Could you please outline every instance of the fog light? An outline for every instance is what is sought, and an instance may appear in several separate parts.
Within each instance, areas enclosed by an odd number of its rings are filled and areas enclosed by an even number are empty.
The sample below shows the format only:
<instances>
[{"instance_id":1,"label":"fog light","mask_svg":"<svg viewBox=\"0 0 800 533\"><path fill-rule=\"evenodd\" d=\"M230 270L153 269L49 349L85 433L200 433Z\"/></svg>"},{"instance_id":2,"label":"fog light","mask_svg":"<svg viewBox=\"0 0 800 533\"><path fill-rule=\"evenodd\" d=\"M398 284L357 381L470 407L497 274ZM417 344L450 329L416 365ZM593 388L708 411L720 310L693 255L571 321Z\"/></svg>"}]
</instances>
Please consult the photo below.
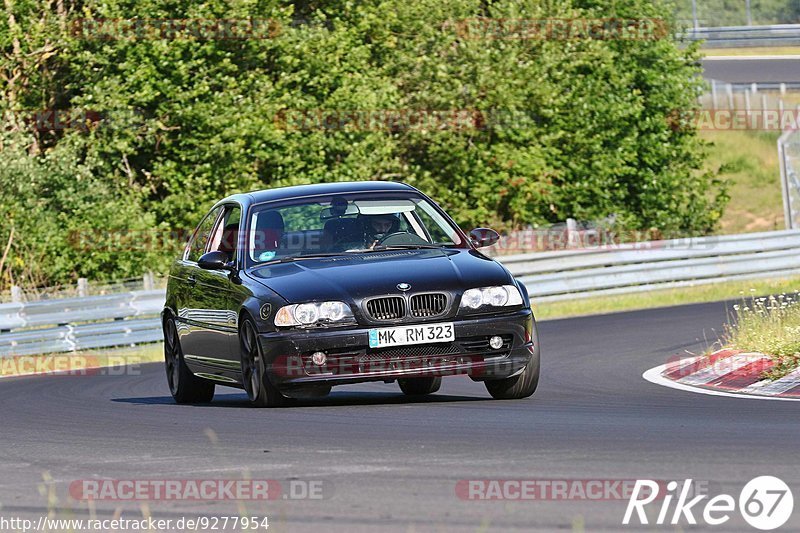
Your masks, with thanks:
<instances>
[{"instance_id":1,"label":"fog light","mask_svg":"<svg viewBox=\"0 0 800 533\"><path fill-rule=\"evenodd\" d=\"M489 340L489 344L492 349L500 349L503 345L503 339L499 336L492 336Z\"/></svg>"},{"instance_id":2,"label":"fog light","mask_svg":"<svg viewBox=\"0 0 800 533\"><path fill-rule=\"evenodd\" d=\"M323 352L314 352L311 357L314 364L320 366L324 365L326 362L326 354Z\"/></svg>"}]
</instances>

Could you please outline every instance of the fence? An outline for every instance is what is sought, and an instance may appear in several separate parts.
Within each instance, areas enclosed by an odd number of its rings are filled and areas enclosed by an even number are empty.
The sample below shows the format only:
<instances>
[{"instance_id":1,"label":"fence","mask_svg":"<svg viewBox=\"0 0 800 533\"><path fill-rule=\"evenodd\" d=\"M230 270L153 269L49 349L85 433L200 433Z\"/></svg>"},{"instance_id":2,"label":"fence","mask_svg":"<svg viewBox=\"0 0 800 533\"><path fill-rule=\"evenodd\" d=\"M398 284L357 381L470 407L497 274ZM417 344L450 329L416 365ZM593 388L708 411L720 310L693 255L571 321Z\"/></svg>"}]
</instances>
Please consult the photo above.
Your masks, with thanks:
<instances>
[{"instance_id":1,"label":"fence","mask_svg":"<svg viewBox=\"0 0 800 533\"><path fill-rule=\"evenodd\" d=\"M656 289L769 277L800 275L800 231L788 230L775 232L605 245L595 247L505 256L497 258L524 283L535 303L613 294L632 293ZM0 304L0 330L6 330L0 334L0 356L61 352L153 342L162 339L158 315L164 302L164 291L159 289L89 297Z\"/></svg>"},{"instance_id":2,"label":"fence","mask_svg":"<svg viewBox=\"0 0 800 533\"><path fill-rule=\"evenodd\" d=\"M741 83L730 83L717 80L709 79L708 84L709 91L698 99L702 108L714 110L741 110L747 112L770 110L782 112L786 110L800 110L800 83L767 83L763 82Z\"/></svg>"},{"instance_id":3,"label":"fence","mask_svg":"<svg viewBox=\"0 0 800 533\"><path fill-rule=\"evenodd\" d=\"M796 130L786 130L777 141L784 205L784 212L787 228L792 229L800 229L800 132Z\"/></svg>"},{"instance_id":4,"label":"fence","mask_svg":"<svg viewBox=\"0 0 800 533\"><path fill-rule=\"evenodd\" d=\"M792 24L800 22L800 7L794 0L777 0L768 2L753 0L676 0L676 18L687 26L693 27L712 26L740 26Z\"/></svg>"},{"instance_id":5,"label":"fence","mask_svg":"<svg viewBox=\"0 0 800 533\"><path fill-rule=\"evenodd\" d=\"M25 287L13 286L8 290L0 292L0 303L34 301L58 298L85 297L89 296L113 294L136 291L146 291L165 286L166 278L157 278L151 271L139 277L118 280L113 282L97 282L91 283L85 278L79 278L75 285L62 285L47 287Z\"/></svg>"}]
</instances>

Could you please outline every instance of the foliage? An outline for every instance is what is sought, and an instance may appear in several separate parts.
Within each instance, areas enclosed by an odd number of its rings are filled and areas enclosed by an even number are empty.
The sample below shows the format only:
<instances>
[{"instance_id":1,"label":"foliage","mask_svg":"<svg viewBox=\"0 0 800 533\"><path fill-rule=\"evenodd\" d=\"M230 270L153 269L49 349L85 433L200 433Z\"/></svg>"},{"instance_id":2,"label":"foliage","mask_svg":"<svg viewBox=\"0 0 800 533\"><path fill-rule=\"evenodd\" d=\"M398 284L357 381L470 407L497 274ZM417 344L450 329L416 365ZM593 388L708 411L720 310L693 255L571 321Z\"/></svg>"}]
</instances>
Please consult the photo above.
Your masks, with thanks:
<instances>
[{"instance_id":1,"label":"foliage","mask_svg":"<svg viewBox=\"0 0 800 533\"><path fill-rule=\"evenodd\" d=\"M724 188L701 168L705 148L693 129L670 118L695 108L701 87L696 46L680 48L668 30L654 40L561 40L492 38L464 33L463 20L482 18L662 18L672 7L647 0L555 0L551 1L399 0L280 2L273 0L214 0L198 4L176 0L63 0L54 13L44 0L7 0L0 16L0 72L6 128L15 135L4 140L1 157L17 170L0 168L2 178L15 192L3 198L3 210L14 210L14 225L32 205L45 224L30 224L32 250L13 244L14 259L1 280L20 277L19 265L50 258L74 228L192 228L215 200L238 191L316 182L377 179L406 181L434 197L464 226L494 225L501 229L560 222L567 218L598 219L613 213L627 229L658 228L664 236L708 233L719 219L726 199ZM80 19L272 19L279 30L258 39L205 39L183 33L179 38L134 38L100 39L80 30ZM162 269L169 254L162 250L116 254L88 249L78 262L71 256L41 263L42 282L66 281L77 276L124 276L150 265ZM449 122L367 126L343 116L375 116L387 112L468 113L467 128ZM79 110L87 116L86 127L30 129L19 116L41 109ZM326 127L297 127L297 113L331 118ZM77 205L45 195L42 180L69 196ZM10 233L11 217L0 219L0 241Z\"/></svg>"},{"instance_id":2,"label":"foliage","mask_svg":"<svg viewBox=\"0 0 800 533\"><path fill-rule=\"evenodd\" d=\"M772 356L776 361L776 366L771 373L772 378L780 377L797 366L800 361L800 341L797 336L800 332L800 303L798 303L798 291L788 294L744 299L734 307L734 315L725 330L725 342L728 346L750 352L759 352Z\"/></svg>"}]
</instances>

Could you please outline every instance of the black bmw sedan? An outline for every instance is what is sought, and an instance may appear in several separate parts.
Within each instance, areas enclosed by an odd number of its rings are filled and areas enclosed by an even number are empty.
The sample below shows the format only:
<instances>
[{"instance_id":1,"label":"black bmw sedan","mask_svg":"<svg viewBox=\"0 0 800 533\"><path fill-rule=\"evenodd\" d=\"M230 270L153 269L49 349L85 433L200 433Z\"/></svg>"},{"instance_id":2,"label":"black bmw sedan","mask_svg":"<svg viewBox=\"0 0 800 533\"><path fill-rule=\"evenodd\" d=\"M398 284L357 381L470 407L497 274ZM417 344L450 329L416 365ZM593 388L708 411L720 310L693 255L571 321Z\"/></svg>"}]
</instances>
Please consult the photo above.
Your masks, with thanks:
<instances>
[{"instance_id":1,"label":"black bmw sedan","mask_svg":"<svg viewBox=\"0 0 800 533\"><path fill-rule=\"evenodd\" d=\"M294 398L325 396L334 385L372 381L397 382L406 395L422 395L437 392L443 376L463 375L484 383L492 398L519 399L532 395L539 381L540 355L536 326L525 287L501 265L478 250L497 242L497 232L479 228L466 235L435 202L410 185L385 182L356 182L287 187L231 196L217 203L202 220L170 271L163 320L167 380L177 403L211 402L217 384L243 388L255 406L279 406Z\"/></svg>"}]
</instances>

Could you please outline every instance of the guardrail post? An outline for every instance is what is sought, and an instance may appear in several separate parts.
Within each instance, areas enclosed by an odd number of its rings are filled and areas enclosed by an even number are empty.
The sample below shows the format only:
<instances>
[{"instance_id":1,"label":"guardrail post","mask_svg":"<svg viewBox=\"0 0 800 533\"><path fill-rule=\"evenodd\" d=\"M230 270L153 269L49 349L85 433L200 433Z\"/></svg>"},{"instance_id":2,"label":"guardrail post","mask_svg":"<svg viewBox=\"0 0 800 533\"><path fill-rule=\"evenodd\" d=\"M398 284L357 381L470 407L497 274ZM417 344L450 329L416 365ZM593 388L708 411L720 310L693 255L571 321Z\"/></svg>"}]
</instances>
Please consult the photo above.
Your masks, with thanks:
<instances>
[{"instance_id":1,"label":"guardrail post","mask_svg":"<svg viewBox=\"0 0 800 533\"><path fill-rule=\"evenodd\" d=\"M79 278L77 286L78 294L79 297L86 297L88 294L88 278Z\"/></svg>"},{"instance_id":2,"label":"guardrail post","mask_svg":"<svg viewBox=\"0 0 800 533\"><path fill-rule=\"evenodd\" d=\"M712 79L711 82L711 87L712 105L712 109L715 110L718 108L718 99L716 81Z\"/></svg>"},{"instance_id":3,"label":"guardrail post","mask_svg":"<svg viewBox=\"0 0 800 533\"><path fill-rule=\"evenodd\" d=\"M732 84L728 83L726 85L726 89L728 100L728 109L730 110L734 110L735 108L734 104L733 89Z\"/></svg>"},{"instance_id":4,"label":"guardrail post","mask_svg":"<svg viewBox=\"0 0 800 533\"><path fill-rule=\"evenodd\" d=\"M11 285L11 301L15 303L23 303L23 294L20 286Z\"/></svg>"},{"instance_id":5,"label":"guardrail post","mask_svg":"<svg viewBox=\"0 0 800 533\"><path fill-rule=\"evenodd\" d=\"M783 198L785 223L786 229L793 229L794 224L792 214L787 163L787 155L785 149L784 143L787 142L792 133L792 130L786 130L780 137L777 142L778 154Z\"/></svg>"},{"instance_id":6,"label":"guardrail post","mask_svg":"<svg viewBox=\"0 0 800 533\"><path fill-rule=\"evenodd\" d=\"M567 218L566 222L567 234L566 244L567 248L573 248L578 246L579 242L579 235L577 227L577 221L572 218Z\"/></svg>"},{"instance_id":7,"label":"guardrail post","mask_svg":"<svg viewBox=\"0 0 800 533\"><path fill-rule=\"evenodd\" d=\"M148 272L143 275L143 290L153 290L155 285L154 276L153 272Z\"/></svg>"}]
</instances>

